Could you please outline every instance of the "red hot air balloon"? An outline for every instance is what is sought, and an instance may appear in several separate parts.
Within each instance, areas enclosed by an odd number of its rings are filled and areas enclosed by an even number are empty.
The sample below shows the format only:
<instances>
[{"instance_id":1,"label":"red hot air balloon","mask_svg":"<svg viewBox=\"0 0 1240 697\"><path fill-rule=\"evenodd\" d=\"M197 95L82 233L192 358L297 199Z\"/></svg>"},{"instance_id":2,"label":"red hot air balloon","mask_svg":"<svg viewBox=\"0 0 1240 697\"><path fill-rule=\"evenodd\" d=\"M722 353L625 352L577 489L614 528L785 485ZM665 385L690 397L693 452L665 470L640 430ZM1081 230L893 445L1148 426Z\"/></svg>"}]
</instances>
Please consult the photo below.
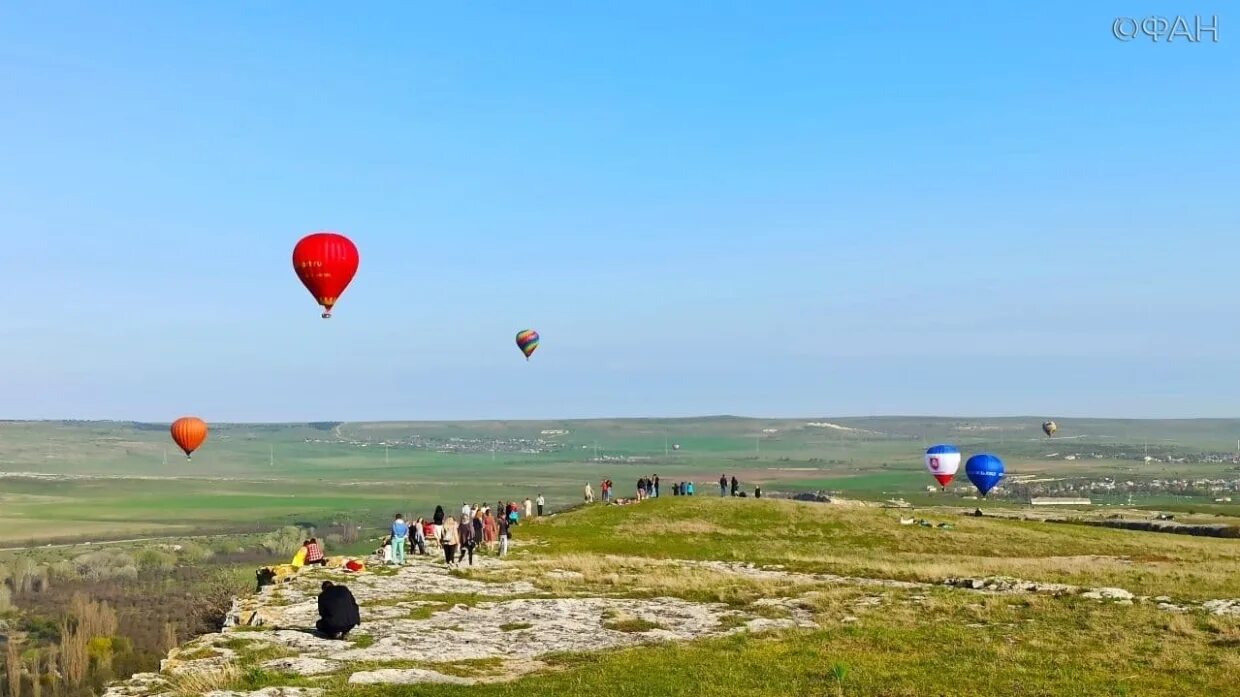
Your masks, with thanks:
<instances>
[{"instance_id":1,"label":"red hot air balloon","mask_svg":"<svg viewBox=\"0 0 1240 697\"><path fill-rule=\"evenodd\" d=\"M302 238L295 247L292 256L294 269L301 281L324 309L323 318L330 318L332 309L355 275L359 264L359 256L356 246L347 237L331 232L317 232Z\"/></svg>"},{"instance_id":2,"label":"red hot air balloon","mask_svg":"<svg viewBox=\"0 0 1240 697\"><path fill-rule=\"evenodd\" d=\"M202 445L208 434L207 424L201 419L197 417L181 417L172 423L170 429L171 435L175 443L185 452L187 459L191 459L191 453Z\"/></svg>"}]
</instances>

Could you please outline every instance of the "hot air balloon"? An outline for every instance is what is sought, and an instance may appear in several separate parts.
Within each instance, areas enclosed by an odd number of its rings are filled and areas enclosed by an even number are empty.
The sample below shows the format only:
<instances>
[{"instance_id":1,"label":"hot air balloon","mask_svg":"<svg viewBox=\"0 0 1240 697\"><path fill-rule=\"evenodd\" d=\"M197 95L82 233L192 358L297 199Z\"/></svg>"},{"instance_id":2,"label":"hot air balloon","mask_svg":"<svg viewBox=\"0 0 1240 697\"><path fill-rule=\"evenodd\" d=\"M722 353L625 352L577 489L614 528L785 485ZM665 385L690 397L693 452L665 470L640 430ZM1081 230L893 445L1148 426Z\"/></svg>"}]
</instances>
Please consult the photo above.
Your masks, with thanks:
<instances>
[{"instance_id":1,"label":"hot air balloon","mask_svg":"<svg viewBox=\"0 0 1240 697\"><path fill-rule=\"evenodd\" d=\"M171 424L170 431L173 440L185 453L189 461L192 452L200 447L206 439L208 434L207 424L201 419L197 417L188 416L179 418Z\"/></svg>"},{"instance_id":2,"label":"hot air balloon","mask_svg":"<svg viewBox=\"0 0 1240 697\"><path fill-rule=\"evenodd\" d=\"M969 479L977 488L982 496L986 496L988 492L994 488L1005 475L1005 469L1002 461L996 456L986 453L971 456L966 463L966 473Z\"/></svg>"},{"instance_id":3,"label":"hot air balloon","mask_svg":"<svg viewBox=\"0 0 1240 697\"><path fill-rule=\"evenodd\" d=\"M1042 429L1047 436L1050 437L1058 430L1057 424L1053 421L1047 421L1042 424Z\"/></svg>"},{"instance_id":4,"label":"hot air balloon","mask_svg":"<svg viewBox=\"0 0 1240 697\"><path fill-rule=\"evenodd\" d=\"M302 238L294 248L292 260L295 271L304 285L324 309L323 318L330 318L332 309L355 275L359 264L359 256L356 246L347 237L331 232L317 232Z\"/></svg>"},{"instance_id":5,"label":"hot air balloon","mask_svg":"<svg viewBox=\"0 0 1240 697\"><path fill-rule=\"evenodd\" d=\"M516 338L516 344L528 360L538 347L539 343L539 334L530 328L517 333Z\"/></svg>"},{"instance_id":6,"label":"hot air balloon","mask_svg":"<svg viewBox=\"0 0 1240 697\"><path fill-rule=\"evenodd\" d=\"M944 444L937 444L926 450L925 457L925 465L942 487L946 487L953 479L958 470L961 460L961 453L955 446Z\"/></svg>"}]
</instances>

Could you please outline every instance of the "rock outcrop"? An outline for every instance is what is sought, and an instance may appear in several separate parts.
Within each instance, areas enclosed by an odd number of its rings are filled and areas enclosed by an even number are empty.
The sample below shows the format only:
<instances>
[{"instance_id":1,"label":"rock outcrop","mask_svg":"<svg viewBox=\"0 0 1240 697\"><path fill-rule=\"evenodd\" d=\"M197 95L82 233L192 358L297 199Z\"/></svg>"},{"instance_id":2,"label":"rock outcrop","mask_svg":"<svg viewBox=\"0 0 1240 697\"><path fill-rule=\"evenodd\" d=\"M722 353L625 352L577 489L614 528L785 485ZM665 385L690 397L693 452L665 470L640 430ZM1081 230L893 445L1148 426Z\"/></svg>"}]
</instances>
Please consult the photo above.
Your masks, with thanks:
<instances>
[{"instance_id":1,"label":"rock outcrop","mask_svg":"<svg viewBox=\"0 0 1240 697\"><path fill-rule=\"evenodd\" d=\"M598 651L660 641L681 641L742 631L760 631L812 624L807 613L788 611L789 617L776 619L753 615L721 603L698 603L678 598L552 597L525 580L491 583L462 577L437 564L416 558L407 566L353 574L337 569L306 568L291 582L262 588L257 595L235 601L222 632L201 636L170 653L158 674L140 674L108 690L107 697L144 697L187 693L183 684L209 685L214 675L222 688L202 694L262 697L311 697L316 688L272 688L248 693L227 688L241 668L259 668L270 676L365 684L451 683L464 684L509 680L546 667L538 659L553 653ZM342 641L325 638L314 630L319 588L324 579L349 586L361 608L362 623ZM485 557L474 568L497 570L509 564Z\"/></svg>"}]
</instances>

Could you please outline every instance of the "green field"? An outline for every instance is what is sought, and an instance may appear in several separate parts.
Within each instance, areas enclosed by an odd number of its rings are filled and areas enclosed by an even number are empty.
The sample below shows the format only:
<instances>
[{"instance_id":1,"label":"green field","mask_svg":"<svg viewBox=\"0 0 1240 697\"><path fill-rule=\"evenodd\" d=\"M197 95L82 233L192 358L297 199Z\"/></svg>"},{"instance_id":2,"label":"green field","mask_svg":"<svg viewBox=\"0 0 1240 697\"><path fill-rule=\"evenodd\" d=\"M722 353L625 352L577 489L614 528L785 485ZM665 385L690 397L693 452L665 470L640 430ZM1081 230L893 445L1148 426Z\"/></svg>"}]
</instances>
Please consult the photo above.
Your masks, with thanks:
<instances>
[{"instance_id":1,"label":"green field","mask_svg":"<svg viewBox=\"0 0 1240 697\"><path fill-rule=\"evenodd\" d=\"M1240 470L1233 461L1203 462L1202 454L1231 457L1240 433L1240 420L1059 420L1061 430L1053 440L1041 434L1039 417L982 419L911 417L803 419L710 418L563 421L326 423L318 424L216 424L206 444L188 462L168 439L167 425L123 422L0 422L0 542L16 544L70 537L91 539L261 527L300 521L320 523L342 516L378 523L395 512L429 513L436 504L517 499L544 493L554 508L580 501L583 484L613 478L621 495L632 495L637 477L658 472L669 494L671 481L694 480L700 495L711 495L720 472L738 476L748 491L756 484L771 491L828 490L870 500L901 497L915 504L967 504L968 486L962 472L954 492L930 492L920 458L927 444L952 441L968 453L988 451L1002 455L1012 476L1148 478L1195 477L1238 479ZM1131 504L1205 513L1240 515L1240 503L1215 503L1211 498L1152 494L1135 497ZM1127 497L1109 496L1098 500L1127 505Z\"/></svg>"}]
</instances>

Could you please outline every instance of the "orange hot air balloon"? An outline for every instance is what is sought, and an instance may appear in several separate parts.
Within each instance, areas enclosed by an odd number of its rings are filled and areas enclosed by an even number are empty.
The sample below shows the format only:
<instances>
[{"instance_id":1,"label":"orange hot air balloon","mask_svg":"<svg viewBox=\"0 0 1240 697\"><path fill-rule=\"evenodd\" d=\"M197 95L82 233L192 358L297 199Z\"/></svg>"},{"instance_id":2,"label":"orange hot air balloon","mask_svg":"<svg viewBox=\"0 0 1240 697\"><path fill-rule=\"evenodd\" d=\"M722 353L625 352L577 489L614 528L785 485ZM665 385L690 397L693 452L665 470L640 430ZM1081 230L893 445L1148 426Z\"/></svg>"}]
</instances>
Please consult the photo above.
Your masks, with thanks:
<instances>
[{"instance_id":1,"label":"orange hot air balloon","mask_svg":"<svg viewBox=\"0 0 1240 697\"><path fill-rule=\"evenodd\" d=\"M208 434L207 424L201 419L197 417L181 417L172 423L170 430L172 438L175 442L186 454L187 460L191 459L191 453L202 445Z\"/></svg>"}]
</instances>

